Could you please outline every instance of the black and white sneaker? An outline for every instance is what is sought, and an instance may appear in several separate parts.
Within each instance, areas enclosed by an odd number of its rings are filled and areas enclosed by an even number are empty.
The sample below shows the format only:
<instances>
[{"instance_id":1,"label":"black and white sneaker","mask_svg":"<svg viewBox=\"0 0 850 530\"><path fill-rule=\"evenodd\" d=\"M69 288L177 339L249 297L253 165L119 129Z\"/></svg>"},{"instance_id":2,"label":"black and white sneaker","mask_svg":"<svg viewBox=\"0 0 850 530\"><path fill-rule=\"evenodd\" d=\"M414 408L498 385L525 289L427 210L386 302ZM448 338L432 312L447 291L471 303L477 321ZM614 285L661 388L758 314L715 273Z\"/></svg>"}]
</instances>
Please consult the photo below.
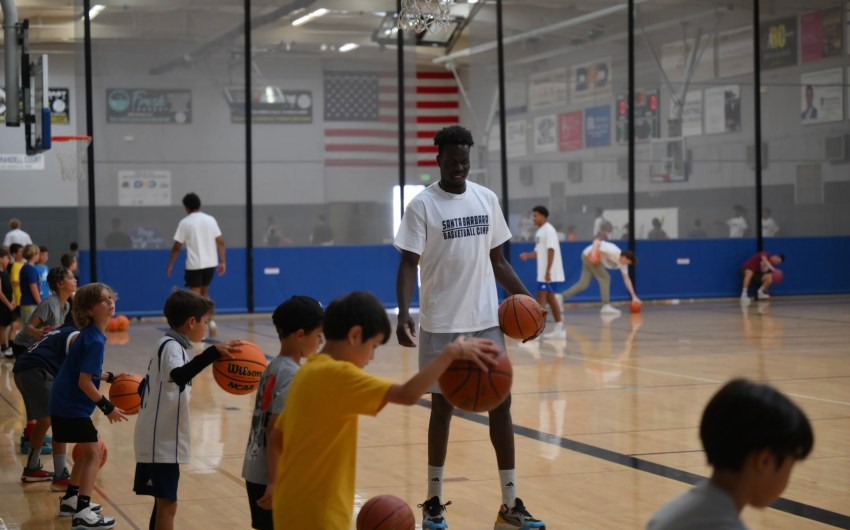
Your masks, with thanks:
<instances>
[{"instance_id":1,"label":"black and white sneaker","mask_svg":"<svg viewBox=\"0 0 850 530\"><path fill-rule=\"evenodd\" d=\"M112 529L115 525L115 519L110 517L100 516L89 507L81 511L74 514L72 521L71 530L102 529Z\"/></svg>"},{"instance_id":2,"label":"black and white sneaker","mask_svg":"<svg viewBox=\"0 0 850 530\"><path fill-rule=\"evenodd\" d=\"M59 516L64 517L69 517L75 515L78 500L78 496L76 495L67 499L60 499ZM89 506L90 510L94 512L99 512L102 510L102 506L92 502Z\"/></svg>"}]
</instances>

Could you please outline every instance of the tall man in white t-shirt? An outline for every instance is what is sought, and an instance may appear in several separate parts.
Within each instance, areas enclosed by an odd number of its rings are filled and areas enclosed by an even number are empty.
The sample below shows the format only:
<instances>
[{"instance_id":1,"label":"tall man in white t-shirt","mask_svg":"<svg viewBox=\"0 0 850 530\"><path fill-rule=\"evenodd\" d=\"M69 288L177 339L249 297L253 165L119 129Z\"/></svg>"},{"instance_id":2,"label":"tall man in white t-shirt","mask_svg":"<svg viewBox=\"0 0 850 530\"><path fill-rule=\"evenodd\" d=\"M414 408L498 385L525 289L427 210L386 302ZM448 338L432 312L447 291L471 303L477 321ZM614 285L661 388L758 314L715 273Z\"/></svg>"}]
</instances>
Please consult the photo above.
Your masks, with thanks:
<instances>
[{"instance_id":1,"label":"tall man in white t-shirt","mask_svg":"<svg viewBox=\"0 0 850 530\"><path fill-rule=\"evenodd\" d=\"M548 222L549 212L545 206L535 206L532 211L534 224L538 227L535 237L535 246L534 251L521 253L519 258L524 261L530 259L537 258L537 301L543 308L549 303L555 323L554 329L545 335L544 338L562 338L566 337L561 318L560 305L557 298L556 293L562 288L560 284L564 282L565 278L558 235L553 225Z\"/></svg>"},{"instance_id":2,"label":"tall man in white t-shirt","mask_svg":"<svg viewBox=\"0 0 850 530\"><path fill-rule=\"evenodd\" d=\"M441 178L414 197L406 209L394 245L402 252L397 281L399 309L397 337L401 346L414 347L415 323L408 313L419 266L421 274L419 362L422 367L444 347L460 335L491 339L505 352L504 337L499 327L496 281L511 294L529 294L504 256L501 246L512 238L496 195L491 191L467 180L470 167L469 154L474 142L469 131L459 126L449 126L438 132L434 138ZM501 405L489 413L491 439L496 453L503 502L496 519L495 530L519 529L545 529L544 523L532 517L517 496L513 428L509 396ZM436 386L432 390L432 404L428 435L428 496L423 505L423 530L442 530L448 528L442 491L443 475L453 408Z\"/></svg>"},{"instance_id":3,"label":"tall man in white t-shirt","mask_svg":"<svg viewBox=\"0 0 850 530\"><path fill-rule=\"evenodd\" d=\"M205 297L209 297L209 289L214 273L217 267L219 276L224 275L226 268L226 250L221 231L214 217L200 211L201 201L198 195L194 193L187 193L182 201L188 215L180 221L174 236L174 241L166 273L170 277L174 263L182 247L186 246L185 284L188 289ZM211 320L210 325L210 334L215 335L215 325Z\"/></svg>"},{"instance_id":4,"label":"tall man in white t-shirt","mask_svg":"<svg viewBox=\"0 0 850 530\"><path fill-rule=\"evenodd\" d=\"M582 251L582 270L580 279L563 294L565 300L586 289L590 286L591 277L595 277L599 283L603 305L601 309L602 314L618 315L622 312L610 305L610 276L607 269L620 270L627 290L631 296L633 302L641 302L636 294L628 273L628 266L637 264L637 260L634 252L627 250L623 251L615 244L597 239Z\"/></svg>"}]
</instances>

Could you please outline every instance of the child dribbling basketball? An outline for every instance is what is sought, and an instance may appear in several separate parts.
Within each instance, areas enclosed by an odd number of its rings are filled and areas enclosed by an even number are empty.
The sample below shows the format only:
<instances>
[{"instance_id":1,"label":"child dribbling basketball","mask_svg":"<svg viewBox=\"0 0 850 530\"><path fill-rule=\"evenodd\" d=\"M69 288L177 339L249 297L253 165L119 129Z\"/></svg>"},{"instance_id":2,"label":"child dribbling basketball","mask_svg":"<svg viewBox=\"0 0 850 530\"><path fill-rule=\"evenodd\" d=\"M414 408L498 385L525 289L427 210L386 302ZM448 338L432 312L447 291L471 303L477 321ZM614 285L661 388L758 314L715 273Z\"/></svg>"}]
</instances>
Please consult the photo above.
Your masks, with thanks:
<instances>
[{"instance_id":1,"label":"child dribbling basketball","mask_svg":"<svg viewBox=\"0 0 850 530\"><path fill-rule=\"evenodd\" d=\"M483 370L494 363L492 356L499 351L491 340L460 338L450 344L431 362L404 384L396 384L366 373L363 369L374 356L375 349L389 339L392 329L384 307L375 296L364 292L355 292L334 300L326 309L323 326L326 342L320 354L311 356L293 378L285 407L273 428L282 434L282 450L273 497L274 529L335 529L350 528L354 503L358 415L375 415L388 403L411 405L434 384L453 361L461 359L473 361Z\"/></svg>"},{"instance_id":2,"label":"child dribbling basketball","mask_svg":"<svg viewBox=\"0 0 850 530\"><path fill-rule=\"evenodd\" d=\"M177 492L179 476L179 464L188 464L190 460L190 432L189 403L191 395L191 380L205 368L222 356L232 358L231 352L238 350L239 341L215 344L190 360L186 351L205 337L214 307L212 300L190 291L175 291L166 300L163 311L170 329L159 341L150 362L141 389L142 401L134 436L136 464L134 491L139 495L150 495L156 498L150 521L150 530L173 530L177 506Z\"/></svg>"},{"instance_id":3,"label":"child dribbling basketball","mask_svg":"<svg viewBox=\"0 0 850 530\"><path fill-rule=\"evenodd\" d=\"M72 516L72 529L109 529L115 526L114 518L99 515L102 506L89 502L102 457L98 444L98 434L90 417L96 406L113 423L127 420L126 416L109 401L99 390L106 343L105 329L115 310L116 295L108 285L100 283L91 283L76 291L73 314L76 325L81 329L57 375L51 390L49 408L55 442L76 443L82 447L80 458L75 461L66 492L60 501L59 516Z\"/></svg>"},{"instance_id":4,"label":"child dribbling basketball","mask_svg":"<svg viewBox=\"0 0 850 530\"><path fill-rule=\"evenodd\" d=\"M252 527L259 530L273 530L272 511L262 507L257 503L261 498L270 503L276 479L277 464L280 457L281 432L272 428L284 407L292 379L299 368L301 360L317 352L322 340L322 327L324 311L320 303L314 299L306 296L294 296L278 306L271 317L280 341L280 354L270 362L261 377L256 395L251 427L244 459L242 475L245 480L252 519Z\"/></svg>"}]
</instances>

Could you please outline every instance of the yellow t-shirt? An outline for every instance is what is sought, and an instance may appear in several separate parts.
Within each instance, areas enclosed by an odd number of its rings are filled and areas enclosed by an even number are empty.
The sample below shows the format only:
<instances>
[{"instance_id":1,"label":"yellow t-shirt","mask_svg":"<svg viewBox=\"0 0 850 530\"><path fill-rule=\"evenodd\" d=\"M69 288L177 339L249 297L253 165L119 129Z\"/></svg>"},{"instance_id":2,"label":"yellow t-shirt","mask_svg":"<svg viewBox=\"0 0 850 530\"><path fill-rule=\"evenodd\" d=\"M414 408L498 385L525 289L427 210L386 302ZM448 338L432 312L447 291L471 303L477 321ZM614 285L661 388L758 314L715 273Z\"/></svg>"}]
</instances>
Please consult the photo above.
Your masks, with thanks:
<instances>
[{"instance_id":1,"label":"yellow t-shirt","mask_svg":"<svg viewBox=\"0 0 850 530\"><path fill-rule=\"evenodd\" d=\"M351 526L355 489L358 414L375 416L382 408L386 394L393 383L370 375L352 363L336 360L325 354L311 356L293 378L285 406L274 427L283 433L283 453L278 465L278 477L273 496L273 517L275 530L297 530L301 529L348 530Z\"/></svg>"},{"instance_id":2,"label":"yellow t-shirt","mask_svg":"<svg viewBox=\"0 0 850 530\"><path fill-rule=\"evenodd\" d=\"M23 262L15 262L11 264L10 274L10 278L13 284L13 295L14 301L16 306L20 306L21 297L20 280L20 273L22 268L24 264Z\"/></svg>"}]
</instances>

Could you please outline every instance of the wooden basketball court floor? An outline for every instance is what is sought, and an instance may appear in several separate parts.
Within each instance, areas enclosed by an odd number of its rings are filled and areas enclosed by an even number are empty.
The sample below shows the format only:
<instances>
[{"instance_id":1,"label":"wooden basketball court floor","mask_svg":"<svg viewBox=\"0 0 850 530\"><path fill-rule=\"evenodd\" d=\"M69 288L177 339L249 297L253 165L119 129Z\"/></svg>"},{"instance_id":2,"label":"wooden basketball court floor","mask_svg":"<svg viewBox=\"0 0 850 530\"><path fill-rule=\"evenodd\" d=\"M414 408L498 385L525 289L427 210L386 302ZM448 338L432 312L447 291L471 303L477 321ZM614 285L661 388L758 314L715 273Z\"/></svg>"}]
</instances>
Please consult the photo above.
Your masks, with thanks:
<instances>
[{"instance_id":1,"label":"wooden basketball court floor","mask_svg":"<svg viewBox=\"0 0 850 530\"><path fill-rule=\"evenodd\" d=\"M781 298L742 309L736 301L722 300L680 304L649 304L642 313L603 321L596 306L574 306L566 314L568 338L522 346L510 340L508 349L514 368L513 399L519 493L530 510L552 529L641 529L655 510L708 472L697 435L702 407L723 382L736 375L773 383L806 410L815 427L816 443L811 457L798 465L781 500L768 510L745 509L743 517L750 529L850 528L850 297ZM214 530L251 527L241 470L253 396L233 396L220 391L208 371L195 378L192 400L192 464L182 467L176 528ZM425 499L427 399L412 407L388 406L378 417L361 419L357 487L358 503L383 492L400 496L414 507ZM453 419L444 491L451 529L491 529L500 500L495 461L484 415L461 414ZM39 529L68 528L69 520L55 516L59 494L49 492L49 483L22 484L19 479L24 459L17 451L24 407L11 376L12 362L0 361L0 517L6 528ZM134 421L111 425L96 411L94 419L110 455L99 475L94 497L117 522L117 528L146 529L153 500L132 493ZM166 325L162 319L134 321L129 332L110 336L105 369L143 373L155 342ZM277 353L275 334L268 315L218 317L219 339L244 338L258 343L270 356ZM367 369L375 374L400 381L415 373L417 350L398 347L393 336ZM44 456L45 467L52 469L51 457Z\"/></svg>"}]
</instances>

